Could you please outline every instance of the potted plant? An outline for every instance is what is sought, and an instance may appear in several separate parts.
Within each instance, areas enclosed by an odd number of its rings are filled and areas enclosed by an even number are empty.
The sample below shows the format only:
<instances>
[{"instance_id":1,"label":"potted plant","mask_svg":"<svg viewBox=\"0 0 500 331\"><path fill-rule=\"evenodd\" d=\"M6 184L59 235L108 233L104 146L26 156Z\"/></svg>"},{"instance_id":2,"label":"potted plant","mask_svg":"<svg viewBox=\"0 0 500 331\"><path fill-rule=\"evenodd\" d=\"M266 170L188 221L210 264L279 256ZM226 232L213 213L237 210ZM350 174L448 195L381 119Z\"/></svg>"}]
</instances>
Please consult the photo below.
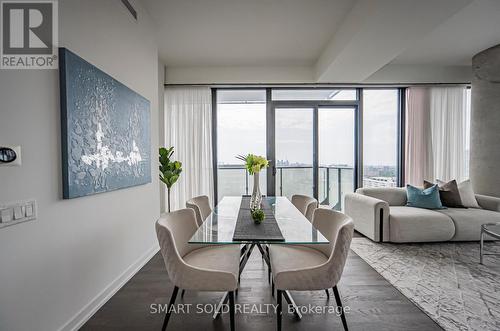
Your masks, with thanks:
<instances>
[{"instance_id":1,"label":"potted plant","mask_svg":"<svg viewBox=\"0 0 500 331\"><path fill-rule=\"evenodd\" d=\"M261 156L256 155L252 154L245 155L247 156L239 155L235 157L245 162L245 167L249 174L253 175L254 181L253 191L250 202L250 209L253 211L260 208L262 200L262 195L260 191L259 182L259 174L261 170L269 166L269 160Z\"/></svg>"},{"instance_id":2,"label":"potted plant","mask_svg":"<svg viewBox=\"0 0 500 331\"><path fill-rule=\"evenodd\" d=\"M178 161L171 160L171 156L173 155L174 151L174 147L165 148L161 147L159 150L159 178L167 187L168 212L170 212L170 192L173 185L178 179L182 171L182 163Z\"/></svg>"},{"instance_id":3,"label":"potted plant","mask_svg":"<svg viewBox=\"0 0 500 331\"><path fill-rule=\"evenodd\" d=\"M252 218L256 224L259 224L263 222L265 218L265 214L263 210L261 209L256 209L251 212L251 214Z\"/></svg>"}]
</instances>

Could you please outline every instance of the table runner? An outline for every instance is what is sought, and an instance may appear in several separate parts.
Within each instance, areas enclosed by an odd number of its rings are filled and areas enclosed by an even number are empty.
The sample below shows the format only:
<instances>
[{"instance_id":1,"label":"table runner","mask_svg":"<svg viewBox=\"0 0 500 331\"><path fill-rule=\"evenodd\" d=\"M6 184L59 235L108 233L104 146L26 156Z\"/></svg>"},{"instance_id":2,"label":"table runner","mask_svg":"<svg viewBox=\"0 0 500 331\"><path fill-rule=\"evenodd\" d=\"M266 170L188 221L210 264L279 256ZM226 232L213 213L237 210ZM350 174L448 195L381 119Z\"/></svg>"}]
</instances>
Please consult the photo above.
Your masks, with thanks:
<instances>
[{"instance_id":1,"label":"table runner","mask_svg":"<svg viewBox=\"0 0 500 331\"><path fill-rule=\"evenodd\" d=\"M263 198L262 205L262 209L265 215L265 219L260 224L256 224L251 216L250 207L250 197L242 197L241 203L233 235L233 241L285 241L271 208L269 201L265 198Z\"/></svg>"}]
</instances>

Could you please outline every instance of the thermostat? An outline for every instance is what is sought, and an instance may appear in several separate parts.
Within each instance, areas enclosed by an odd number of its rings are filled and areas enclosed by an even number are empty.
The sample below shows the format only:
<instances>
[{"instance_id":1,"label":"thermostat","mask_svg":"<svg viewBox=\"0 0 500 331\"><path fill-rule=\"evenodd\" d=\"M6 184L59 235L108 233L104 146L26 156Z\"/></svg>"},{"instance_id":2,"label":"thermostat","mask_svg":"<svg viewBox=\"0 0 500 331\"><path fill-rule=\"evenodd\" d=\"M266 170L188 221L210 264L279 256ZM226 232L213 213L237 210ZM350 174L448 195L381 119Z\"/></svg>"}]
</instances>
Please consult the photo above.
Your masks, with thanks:
<instances>
[{"instance_id":1,"label":"thermostat","mask_svg":"<svg viewBox=\"0 0 500 331\"><path fill-rule=\"evenodd\" d=\"M0 146L0 166L17 166L21 165L21 147L19 146Z\"/></svg>"}]
</instances>

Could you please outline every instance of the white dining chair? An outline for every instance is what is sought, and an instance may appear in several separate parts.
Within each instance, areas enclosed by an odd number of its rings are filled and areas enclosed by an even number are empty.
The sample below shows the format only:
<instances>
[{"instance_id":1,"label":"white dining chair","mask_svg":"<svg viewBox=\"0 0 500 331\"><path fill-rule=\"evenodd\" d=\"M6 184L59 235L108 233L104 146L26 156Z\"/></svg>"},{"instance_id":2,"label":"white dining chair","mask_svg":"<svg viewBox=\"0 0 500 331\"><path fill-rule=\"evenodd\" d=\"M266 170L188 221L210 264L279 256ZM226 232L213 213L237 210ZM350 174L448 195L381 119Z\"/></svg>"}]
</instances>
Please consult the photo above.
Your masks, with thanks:
<instances>
[{"instance_id":1,"label":"white dining chair","mask_svg":"<svg viewBox=\"0 0 500 331\"><path fill-rule=\"evenodd\" d=\"M282 298L285 290L308 291L333 289L337 305L341 308L340 314L344 328L347 331L348 327L337 285L341 277L350 247L354 229L354 225L352 219L346 215L330 209L316 209L313 214L313 225L329 240L329 244L315 245L270 245L270 258L274 283L277 290L277 318L278 330L281 330L282 318Z\"/></svg>"},{"instance_id":2,"label":"white dining chair","mask_svg":"<svg viewBox=\"0 0 500 331\"><path fill-rule=\"evenodd\" d=\"M291 201L294 206L312 223L312 216L315 209L318 208L318 202L315 198L304 195L297 194L292 196ZM271 282L272 267L268 267L268 282ZM269 255L269 245L266 245L265 248ZM274 287L273 285L272 290L274 296ZM329 296L329 292L327 291L327 295Z\"/></svg>"},{"instance_id":3,"label":"white dining chair","mask_svg":"<svg viewBox=\"0 0 500 331\"><path fill-rule=\"evenodd\" d=\"M198 291L205 291L228 292L230 315L230 329L234 331L234 314L235 310L234 299L234 293L237 289L238 283L240 252L238 245L226 245L218 246L187 243L197 229L194 209L182 209L167 214L163 214L156 223L156 231L161 251L169 277L174 285L173 291L164 320L162 331L166 330L170 316L170 307L174 304L179 288Z\"/></svg>"},{"instance_id":4,"label":"white dining chair","mask_svg":"<svg viewBox=\"0 0 500 331\"><path fill-rule=\"evenodd\" d=\"M205 219L209 216L212 211L209 202L208 196L197 196L186 201L186 208L190 208L195 211L197 227L201 226ZM182 289L181 298L183 298L185 293L185 289Z\"/></svg>"},{"instance_id":5,"label":"white dining chair","mask_svg":"<svg viewBox=\"0 0 500 331\"><path fill-rule=\"evenodd\" d=\"M194 210L196 215L196 220L198 227L201 226L205 219L209 216L212 211L210 205L208 196L198 196L188 200L186 203L186 208L190 208Z\"/></svg>"},{"instance_id":6,"label":"white dining chair","mask_svg":"<svg viewBox=\"0 0 500 331\"><path fill-rule=\"evenodd\" d=\"M315 209L318 208L318 202L315 198L304 195L293 195L291 201L294 206L310 221L312 221L312 217Z\"/></svg>"}]
</instances>

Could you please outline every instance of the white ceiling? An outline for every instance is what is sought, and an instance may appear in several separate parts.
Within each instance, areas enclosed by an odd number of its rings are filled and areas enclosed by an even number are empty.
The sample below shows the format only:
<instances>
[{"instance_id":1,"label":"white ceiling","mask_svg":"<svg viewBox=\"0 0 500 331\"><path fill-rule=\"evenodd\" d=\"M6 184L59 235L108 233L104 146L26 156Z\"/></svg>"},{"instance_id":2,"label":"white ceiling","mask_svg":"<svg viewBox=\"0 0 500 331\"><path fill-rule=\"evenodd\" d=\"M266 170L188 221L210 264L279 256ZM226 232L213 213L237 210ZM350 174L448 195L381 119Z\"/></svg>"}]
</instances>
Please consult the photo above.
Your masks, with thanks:
<instances>
[{"instance_id":1,"label":"white ceiling","mask_svg":"<svg viewBox=\"0 0 500 331\"><path fill-rule=\"evenodd\" d=\"M434 68L438 66L470 66L472 56L482 50L500 43L500 0L154 0L141 0L155 23L158 34L160 57L180 82L189 75L189 82L228 80L234 75L237 82L253 72L270 72L269 77L278 82L283 72L301 72L305 78L315 82L362 82L383 68L387 70L389 65L423 65ZM276 74L270 73L276 67Z\"/></svg>"},{"instance_id":2,"label":"white ceiling","mask_svg":"<svg viewBox=\"0 0 500 331\"><path fill-rule=\"evenodd\" d=\"M429 34L424 37L414 45L396 57L393 63L400 64L422 64L445 65L471 65L472 56L485 49L495 45L500 44L500 0L477 0L472 3L444 22Z\"/></svg>"},{"instance_id":3,"label":"white ceiling","mask_svg":"<svg viewBox=\"0 0 500 331\"><path fill-rule=\"evenodd\" d=\"M354 3L352 0L142 0L157 26L160 45L159 50L162 60L170 66L215 66L290 65L312 65L317 59L328 41Z\"/></svg>"}]
</instances>

